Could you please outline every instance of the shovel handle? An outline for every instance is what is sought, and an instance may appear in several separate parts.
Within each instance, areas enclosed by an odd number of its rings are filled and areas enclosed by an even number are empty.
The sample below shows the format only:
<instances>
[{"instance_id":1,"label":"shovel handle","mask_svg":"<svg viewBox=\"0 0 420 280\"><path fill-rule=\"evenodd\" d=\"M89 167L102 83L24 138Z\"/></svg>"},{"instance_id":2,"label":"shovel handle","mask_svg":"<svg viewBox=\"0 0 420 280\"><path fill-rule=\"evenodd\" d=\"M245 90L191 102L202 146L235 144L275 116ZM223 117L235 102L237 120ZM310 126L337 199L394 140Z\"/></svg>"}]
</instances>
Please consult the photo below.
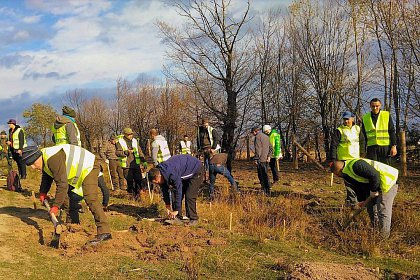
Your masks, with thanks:
<instances>
[{"instance_id":1,"label":"shovel handle","mask_svg":"<svg viewBox=\"0 0 420 280\"><path fill-rule=\"evenodd\" d=\"M61 234L62 230L61 225L54 213L51 213L50 210L51 208L47 199L46 200L45 198L43 203L49 213L50 217L55 229L55 233L57 234Z\"/></svg>"},{"instance_id":2,"label":"shovel handle","mask_svg":"<svg viewBox=\"0 0 420 280\"><path fill-rule=\"evenodd\" d=\"M364 209L367 205L373 198L369 196L366 200L359 203L358 206L359 208L355 210L346 222L344 223L343 228L344 229L346 229L351 223Z\"/></svg>"}]
</instances>

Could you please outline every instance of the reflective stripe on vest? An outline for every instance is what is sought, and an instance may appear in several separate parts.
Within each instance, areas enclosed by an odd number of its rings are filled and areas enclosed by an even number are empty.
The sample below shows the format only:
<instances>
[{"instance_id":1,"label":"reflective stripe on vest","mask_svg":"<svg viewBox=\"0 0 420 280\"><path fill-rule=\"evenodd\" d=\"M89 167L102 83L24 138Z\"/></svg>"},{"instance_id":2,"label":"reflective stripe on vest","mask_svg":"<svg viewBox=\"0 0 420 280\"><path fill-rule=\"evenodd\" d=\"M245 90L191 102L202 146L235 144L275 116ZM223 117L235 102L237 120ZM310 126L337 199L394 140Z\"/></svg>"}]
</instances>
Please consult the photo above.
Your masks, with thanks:
<instances>
[{"instance_id":1,"label":"reflective stripe on vest","mask_svg":"<svg viewBox=\"0 0 420 280\"><path fill-rule=\"evenodd\" d=\"M367 139L367 145L370 146L377 145L382 146L386 146L390 144L390 137L388 131L389 119L390 113L387 111L380 111L377 120L376 125L374 125L371 117L371 113L368 113L363 116L363 123L365 128Z\"/></svg>"},{"instance_id":2,"label":"reflective stripe on vest","mask_svg":"<svg viewBox=\"0 0 420 280\"><path fill-rule=\"evenodd\" d=\"M180 141L181 149L181 154L191 154L191 141L188 141L186 142L182 140Z\"/></svg>"},{"instance_id":3,"label":"reflective stripe on vest","mask_svg":"<svg viewBox=\"0 0 420 280\"><path fill-rule=\"evenodd\" d=\"M137 147L138 147L137 139L133 138L132 141L133 155L134 153L135 160L137 164L140 164L140 159ZM124 138L119 138L118 141L120 144L124 152L128 150L128 148L127 144ZM120 166L124 168L128 167L127 166L127 157L119 157Z\"/></svg>"},{"instance_id":4,"label":"reflective stripe on vest","mask_svg":"<svg viewBox=\"0 0 420 280\"><path fill-rule=\"evenodd\" d=\"M70 144L70 143L66 129L65 125L64 125L57 129L53 126L51 130L54 136L55 144L56 145L66 144ZM76 123L73 123L77 133L76 137L77 139L77 145L81 147L80 132Z\"/></svg>"},{"instance_id":5,"label":"reflective stripe on vest","mask_svg":"<svg viewBox=\"0 0 420 280\"><path fill-rule=\"evenodd\" d=\"M353 168L354 163L359 160L363 160L369 164L373 167L379 172L380 176L380 186L383 193L386 193L395 185L398 178L398 170L388 165L375 161L367 159L353 159L345 162L345 166L342 172L347 175L359 182L364 183L369 183L369 180L363 177L361 177L354 173Z\"/></svg>"},{"instance_id":6,"label":"reflective stripe on vest","mask_svg":"<svg viewBox=\"0 0 420 280\"><path fill-rule=\"evenodd\" d=\"M160 163L169 159L171 156L167 141L166 141L155 139L152 144L152 146L154 145L153 143L158 146L157 161L159 163Z\"/></svg>"},{"instance_id":7,"label":"reflective stripe on vest","mask_svg":"<svg viewBox=\"0 0 420 280\"><path fill-rule=\"evenodd\" d=\"M94 165L95 159L95 155L84 149L78 146L67 144L62 144L64 145L55 146L47 148L41 149L43 157L44 164L43 169L49 176L54 177L51 171L48 167L47 162L50 157L56 154L61 150L65 151L66 159L66 163L65 161L67 177L68 184L74 187L73 192L83 197L82 184L87 175L92 171Z\"/></svg>"},{"instance_id":8,"label":"reflective stripe on vest","mask_svg":"<svg viewBox=\"0 0 420 280\"><path fill-rule=\"evenodd\" d=\"M347 160L360 157L359 145L360 127L354 124L351 128L342 124L338 129L341 134L340 142L337 148L337 154L338 160Z\"/></svg>"},{"instance_id":9,"label":"reflective stripe on vest","mask_svg":"<svg viewBox=\"0 0 420 280\"><path fill-rule=\"evenodd\" d=\"M26 137L25 133L23 129L19 127L13 132L12 136L13 144L13 148L16 150L20 149L19 148L19 134L21 129L24 135L24 143L22 148L23 148L27 147L26 138Z\"/></svg>"}]
</instances>

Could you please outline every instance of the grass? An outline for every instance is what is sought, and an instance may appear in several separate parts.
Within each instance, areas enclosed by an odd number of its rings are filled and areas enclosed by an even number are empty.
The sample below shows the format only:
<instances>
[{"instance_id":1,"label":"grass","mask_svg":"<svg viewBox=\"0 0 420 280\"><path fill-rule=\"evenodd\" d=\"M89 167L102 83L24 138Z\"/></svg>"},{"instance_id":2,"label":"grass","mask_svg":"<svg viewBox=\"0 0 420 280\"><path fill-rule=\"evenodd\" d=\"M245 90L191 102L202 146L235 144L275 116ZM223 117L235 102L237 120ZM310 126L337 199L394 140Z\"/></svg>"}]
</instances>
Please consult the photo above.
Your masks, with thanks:
<instances>
[{"instance_id":1,"label":"grass","mask_svg":"<svg viewBox=\"0 0 420 280\"><path fill-rule=\"evenodd\" d=\"M420 275L419 254L419 212L415 202L419 200L415 180L408 180L398 194L394 211L392 234L390 240L382 241L371 228L365 212L348 230L342 231L339 224L350 211L340 206L344 198L344 188L338 178L330 188L328 176L309 170L298 172L282 172L282 184L274 187L274 197L265 197L250 190L258 189L255 170L239 166L233 175L241 182L242 189L250 193L237 197L232 197L227 189L228 184L225 179L218 178L217 185L220 195L211 205L203 198L199 199L198 210L201 220L199 228L179 228L165 226L158 222L151 222L142 218L164 217L164 210L158 194L154 194L154 204L145 193L140 203L123 196L113 196L111 200L113 211L108 216L114 236L118 241L97 250L74 249L71 254L65 250L56 250L39 243L35 224L42 228L45 237L52 231L44 209L39 210L32 215L30 209L32 205L29 195L31 190L37 191L40 177L31 170L24 186L27 196L2 190L0 194L1 215L9 209L27 211L30 221L22 219L16 222L16 229L25 231L18 239L12 234L0 233L0 244L14 244L6 259L0 258L0 279L45 279L45 273L49 278L70 279L284 279L295 264L306 261L347 264L363 263L366 267L379 268L385 277L393 278L396 274L416 276ZM94 234L94 225L90 213L81 214L83 228ZM2 216L8 219L16 219L12 214ZM137 232L126 231L134 225ZM232 212L232 230L229 230Z\"/></svg>"}]
</instances>

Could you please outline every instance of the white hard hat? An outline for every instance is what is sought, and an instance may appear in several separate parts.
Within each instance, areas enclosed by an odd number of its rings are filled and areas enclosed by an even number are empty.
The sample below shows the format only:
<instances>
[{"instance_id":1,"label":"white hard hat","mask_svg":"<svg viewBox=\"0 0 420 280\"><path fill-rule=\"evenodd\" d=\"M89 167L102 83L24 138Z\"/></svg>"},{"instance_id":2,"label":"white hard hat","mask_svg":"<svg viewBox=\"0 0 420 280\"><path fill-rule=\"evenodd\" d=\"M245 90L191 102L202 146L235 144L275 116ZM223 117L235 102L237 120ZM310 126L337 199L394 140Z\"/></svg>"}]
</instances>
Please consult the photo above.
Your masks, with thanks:
<instances>
[{"instance_id":1,"label":"white hard hat","mask_svg":"<svg viewBox=\"0 0 420 280\"><path fill-rule=\"evenodd\" d=\"M272 130L270 129L272 129L270 125L264 125L263 128L263 132L270 131Z\"/></svg>"}]
</instances>

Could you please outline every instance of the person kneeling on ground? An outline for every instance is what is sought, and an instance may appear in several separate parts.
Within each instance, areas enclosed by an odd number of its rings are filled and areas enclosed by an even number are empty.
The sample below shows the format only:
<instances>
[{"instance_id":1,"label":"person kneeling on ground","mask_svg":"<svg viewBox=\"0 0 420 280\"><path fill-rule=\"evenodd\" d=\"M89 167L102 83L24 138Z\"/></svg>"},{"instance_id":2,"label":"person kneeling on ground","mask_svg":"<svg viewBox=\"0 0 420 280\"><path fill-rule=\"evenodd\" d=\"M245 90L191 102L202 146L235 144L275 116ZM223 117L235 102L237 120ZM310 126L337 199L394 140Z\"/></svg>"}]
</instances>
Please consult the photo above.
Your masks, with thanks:
<instances>
[{"instance_id":1,"label":"person kneeling on ground","mask_svg":"<svg viewBox=\"0 0 420 280\"><path fill-rule=\"evenodd\" d=\"M375 208L378 211L377 216L379 221L380 231L383 238L388 238L390 234L392 211L393 202L396 195L398 187L397 183L398 175L398 170L388 165L375 161L367 159L352 159L347 161L335 161L331 167L331 171L338 176L343 178L348 186L349 186L353 189L357 196L358 201L365 201L369 196L373 199L367 204L367 210L369 214L372 224L375 225Z\"/></svg>"},{"instance_id":2,"label":"person kneeling on ground","mask_svg":"<svg viewBox=\"0 0 420 280\"><path fill-rule=\"evenodd\" d=\"M221 174L227 178L231 186L233 191L236 193L238 191L238 187L233 177L227 168L225 167L227 160L228 155L225 153L220 153L210 152L209 174L209 178L210 182L209 187L210 200L214 200L214 187L216 179L217 174Z\"/></svg>"},{"instance_id":3,"label":"person kneeling on ground","mask_svg":"<svg viewBox=\"0 0 420 280\"><path fill-rule=\"evenodd\" d=\"M185 196L185 200L186 214L189 219L189 225L196 225L199 218L196 209L196 201L200 186L203 180L203 167L200 160L190 155L176 155L159 164L156 168L152 168L148 173L149 181L160 186L163 194L163 199L165 203L169 217L173 219L173 224L182 224L182 217L181 213L183 196ZM172 204L170 192L172 188L175 195L175 200L172 206Z\"/></svg>"},{"instance_id":4,"label":"person kneeling on ground","mask_svg":"<svg viewBox=\"0 0 420 280\"><path fill-rule=\"evenodd\" d=\"M95 245L101 242L112 238L108 221L99 201L98 196L98 186L99 164L95 159L95 155L80 147L68 144L44 148L40 150L35 146L29 146L23 149L22 154L22 159L26 165L38 170L42 171L42 179L40 187L40 199L43 204L51 187L53 180L57 186L55 199L50 211L57 216L60 208L63 204L66 198L69 187L79 196L83 196L88 206L94 217L95 223L97 227L97 234L95 238L87 243ZM72 201L73 196L69 196Z\"/></svg>"}]
</instances>

